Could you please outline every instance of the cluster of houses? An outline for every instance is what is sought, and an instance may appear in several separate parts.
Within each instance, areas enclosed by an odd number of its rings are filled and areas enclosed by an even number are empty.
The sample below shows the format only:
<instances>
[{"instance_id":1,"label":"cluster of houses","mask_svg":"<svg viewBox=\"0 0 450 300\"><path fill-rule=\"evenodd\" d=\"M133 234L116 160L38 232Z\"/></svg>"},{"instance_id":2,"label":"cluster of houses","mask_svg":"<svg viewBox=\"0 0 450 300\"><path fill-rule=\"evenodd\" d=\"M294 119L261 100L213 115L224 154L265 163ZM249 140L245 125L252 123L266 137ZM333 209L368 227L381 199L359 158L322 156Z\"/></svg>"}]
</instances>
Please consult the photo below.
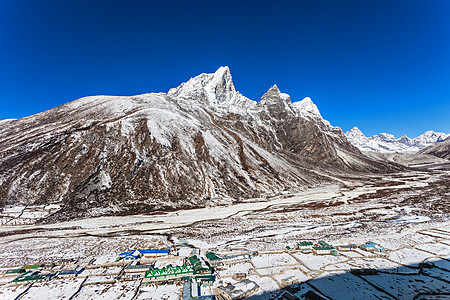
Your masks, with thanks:
<instances>
[{"instance_id":1,"label":"cluster of houses","mask_svg":"<svg viewBox=\"0 0 450 300\"><path fill-rule=\"evenodd\" d=\"M337 255L339 251L343 252L348 251L353 251L358 248L367 251L372 252L377 251L381 252L385 251L385 248L378 244L370 241L367 242L358 246L356 244L352 244L333 246L323 241L318 241L316 244L311 241L301 241L296 244L296 248L305 254L312 253L316 255ZM292 248L287 247L289 251Z\"/></svg>"},{"instance_id":2,"label":"cluster of houses","mask_svg":"<svg viewBox=\"0 0 450 300\"><path fill-rule=\"evenodd\" d=\"M250 262L252 257L259 254L255 252L236 252L225 254L221 254L211 251L202 256L199 250L194 249L188 254L180 256L176 251L172 252L168 249L134 249L129 251L120 253L117 257L115 262L110 264L116 266L120 266L121 270L115 278L117 280L141 280L141 284L151 284L177 280L183 282L182 300L211 300L215 299L224 300L242 299L256 292L259 288L258 284L246 278L246 273L233 274L233 279L237 282L232 284L219 281L212 294L212 286L216 279L215 271L234 264ZM3 277L11 277L11 283L22 284L46 281L56 278L83 276L84 268L93 268L92 261L79 264L76 260L67 259L57 261L47 264L26 265L22 267L3 271ZM337 255L339 251L353 251L358 248L367 251L385 251L384 247L376 243L369 241L358 246L353 244L333 246L323 241L314 242L310 241L300 241L293 247L303 253L312 253L316 255ZM294 250L289 247L285 247L290 251ZM160 267L156 267L157 259ZM204 293L206 288L210 293Z\"/></svg>"},{"instance_id":3,"label":"cluster of houses","mask_svg":"<svg viewBox=\"0 0 450 300\"><path fill-rule=\"evenodd\" d=\"M11 283L21 284L25 284L30 283L47 281L55 277L59 278L70 277L74 277L81 273L84 269L76 265L63 265L61 260L56 262L47 264L41 264L25 265L19 268L11 269L3 271L3 277L7 278L11 278Z\"/></svg>"}]
</instances>

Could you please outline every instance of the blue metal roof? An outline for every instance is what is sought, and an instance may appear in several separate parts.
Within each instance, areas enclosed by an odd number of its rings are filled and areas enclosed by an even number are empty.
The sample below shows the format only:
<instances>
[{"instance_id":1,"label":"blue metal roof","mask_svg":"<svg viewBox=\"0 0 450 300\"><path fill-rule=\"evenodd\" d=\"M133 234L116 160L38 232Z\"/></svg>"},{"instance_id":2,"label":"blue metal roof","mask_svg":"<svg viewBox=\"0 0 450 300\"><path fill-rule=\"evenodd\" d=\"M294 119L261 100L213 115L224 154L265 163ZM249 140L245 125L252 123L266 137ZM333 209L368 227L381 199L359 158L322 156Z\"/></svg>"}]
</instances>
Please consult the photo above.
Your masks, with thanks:
<instances>
[{"instance_id":1,"label":"blue metal roof","mask_svg":"<svg viewBox=\"0 0 450 300\"><path fill-rule=\"evenodd\" d=\"M78 273L78 270L74 269L69 269L71 270L67 269L69 270L62 270L57 274L59 275L63 275L74 274Z\"/></svg>"},{"instance_id":2,"label":"blue metal roof","mask_svg":"<svg viewBox=\"0 0 450 300\"><path fill-rule=\"evenodd\" d=\"M139 251L143 254L147 253L151 253L160 254L169 253L169 249L141 249L137 250Z\"/></svg>"},{"instance_id":3,"label":"blue metal roof","mask_svg":"<svg viewBox=\"0 0 450 300\"><path fill-rule=\"evenodd\" d=\"M131 256L129 255L136 256L132 254L136 251L140 252L142 254L167 254L171 251L168 249L134 249L127 252L123 252L118 255L121 256Z\"/></svg>"}]
</instances>

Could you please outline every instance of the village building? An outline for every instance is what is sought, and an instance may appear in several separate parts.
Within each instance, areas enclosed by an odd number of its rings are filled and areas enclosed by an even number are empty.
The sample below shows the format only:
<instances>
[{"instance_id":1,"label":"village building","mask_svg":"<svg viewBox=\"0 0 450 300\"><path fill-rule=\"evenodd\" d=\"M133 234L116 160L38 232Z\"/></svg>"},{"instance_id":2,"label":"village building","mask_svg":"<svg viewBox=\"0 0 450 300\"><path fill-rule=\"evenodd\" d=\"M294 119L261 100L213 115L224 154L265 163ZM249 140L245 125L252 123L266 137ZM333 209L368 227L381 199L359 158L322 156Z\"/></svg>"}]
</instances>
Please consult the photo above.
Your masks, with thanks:
<instances>
[{"instance_id":1,"label":"village building","mask_svg":"<svg viewBox=\"0 0 450 300\"><path fill-rule=\"evenodd\" d=\"M27 270L37 269L42 267L44 265L40 264L34 264L32 265L24 265L22 268L22 269Z\"/></svg>"},{"instance_id":2,"label":"village building","mask_svg":"<svg viewBox=\"0 0 450 300\"><path fill-rule=\"evenodd\" d=\"M18 268L14 269L9 269L5 271L5 275L3 276L17 276L17 275L25 273L25 270L21 268Z\"/></svg>"},{"instance_id":3,"label":"village building","mask_svg":"<svg viewBox=\"0 0 450 300\"><path fill-rule=\"evenodd\" d=\"M170 250L168 249L138 249L139 252L141 252L143 258L154 257L166 256L170 254Z\"/></svg>"},{"instance_id":4,"label":"village building","mask_svg":"<svg viewBox=\"0 0 450 300\"><path fill-rule=\"evenodd\" d=\"M252 259L251 258L250 254L246 253L239 253L241 254L227 255L226 255L221 258L221 262L224 264L230 265L239 263L248 262Z\"/></svg>"},{"instance_id":5,"label":"village building","mask_svg":"<svg viewBox=\"0 0 450 300\"><path fill-rule=\"evenodd\" d=\"M259 289L259 285L249 279L245 279L234 284L229 283L225 285L219 287L215 289L215 295L217 300L235 300L242 299L249 296L254 293Z\"/></svg>"},{"instance_id":6,"label":"village building","mask_svg":"<svg viewBox=\"0 0 450 300\"><path fill-rule=\"evenodd\" d=\"M172 280L179 279L188 279L195 274L192 266L188 265L188 266L165 267L164 268L147 270L145 273L145 277L143 281L144 284L147 283L158 281Z\"/></svg>"},{"instance_id":7,"label":"village building","mask_svg":"<svg viewBox=\"0 0 450 300\"><path fill-rule=\"evenodd\" d=\"M247 274L245 273L234 273L232 276L233 279L237 281L239 281L243 280L247 278Z\"/></svg>"},{"instance_id":8,"label":"village building","mask_svg":"<svg viewBox=\"0 0 450 300\"><path fill-rule=\"evenodd\" d=\"M189 265L190 264L191 265L195 275L200 274L210 274L211 272L211 268L207 265L206 264L203 259L199 259L196 255L194 255L188 258Z\"/></svg>"},{"instance_id":9,"label":"village building","mask_svg":"<svg viewBox=\"0 0 450 300\"><path fill-rule=\"evenodd\" d=\"M313 242L307 241L302 241L298 243L297 242L297 247L298 249L303 251L306 250L306 251L308 250L312 250L313 244Z\"/></svg>"},{"instance_id":10,"label":"village building","mask_svg":"<svg viewBox=\"0 0 450 300\"><path fill-rule=\"evenodd\" d=\"M134 264L126 267L125 266L123 278L126 279L135 279L144 278L147 271L154 267L154 265L148 264Z\"/></svg>"},{"instance_id":11,"label":"village building","mask_svg":"<svg viewBox=\"0 0 450 300\"><path fill-rule=\"evenodd\" d=\"M358 247L354 244L350 244L346 245L340 245L336 246L336 249L339 251L353 251Z\"/></svg>"},{"instance_id":12,"label":"village building","mask_svg":"<svg viewBox=\"0 0 450 300\"><path fill-rule=\"evenodd\" d=\"M150 269L153 268L154 265L150 264L136 264L134 265L130 265L126 267L125 266L124 272L127 273L144 273Z\"/></svg>"},{"instance_id":13,"label":"village building","mask_svg":"<svg viewBox=\"0 0 450 300\"><path fill-rule=\"evenodd\" d=\"M317 255L336 255L337 253L337 252L334 247L330 246L315 246L312 248L312 252Z\"/></svg>"},{"instance_id":14,"label":"village building","mask_svg":"<svg viewBox=\"0 0 450 300\"><path fill-rule=\"evenodd\" d=\"M78 261L75 259L70 258L66 258L64 259L60 259L54 262L55 265L63 265L74 264Z\"/></svg>"},{"instance_id":15,"label":"village building","mask_svg":"<svg viewBox=\"0 0 450 300\"><path fill-rule=\"evenodd\" d=\"M74 277L76 276L84 270L83 268L76 266L78 267L73 268L63 269L57 273L57 276L60 277Z\"/></svg>"},{"instance_id":16,"label":"village building","mask_svg":"<svg viewBox=\"0 0 450 300\"><path fill-rule=\"evenodd\" d=\"M48 281L51 277L53 275L47 274L36 274L39 272L28 272L19 276L12 281L13 283L18 284L24 284L38 282Z\"/></svg>"},{"instance_id":17,"label":"village building","mask_svg":"<svg viewBox=\"0 0 450 300\"><path fill-rule=\"evenodd\" d=\"M208 275L200 275L193 277L193 281L194 281L200 286L209 286L213 284L214 282L214 276L210 274L206 274Z\"/></svg>"},{"instance_id":18,"label":"village building","mask_svg":"<svg viewBox=\"0 0 450 300\"><path fill-rule=\"evenodd\" d=\"M312 248L312 252L317 255L336 255L337 253L336 248L323 241L319 241L318 244L314 245Z\"/></svg>"},{"instance_id":19,"label":"village building","mask_svg":"<svg viewBox=\"0 0 450 300\"><path fill-rule=\"evenodd\" d=\"M209 262L211 266L215 267L223 265L221 257L220 257L216 254L212 252L209 252L205 255Z\"/></svg>"},{"instance_id":20,"label":"village building","mask_svg":"<svg viewBox=\"0 0 450 300\"><path fill-rule=\"evenodd\" d=\"M286 278L282 278L280 283L282 288L284 288L291 285L300 283L299 282L299 279L297 277L293 276L290 276Z\"/></svg>"},{"instance_id":21,"label":"village building","mask_svg":"<svg viewBox=\"0 0 450 300\"><path fill-rule=\"evenodd\" d=\"M157 257L166 256L170 254L170 250L168 249L133 249L133 250L125 252L120 253L116 259L116 261L122 260L129 261L136 260L142 258L150 258Z\"/></svg>"},{"instance_id":22,"label":"village building","mask_svg":"<svg viewBox=\"0 0 450 300\"><path fill-rule=\"evenodd\" d=\"M131 251L120 253L117 259L115 260L117 261L121 259L122 259L125 261L131 261L139 259L142 257L142 253L138 250L131 250Z\"/></svg>"},{"instance_id":23,"label":"village building","mask_svg":"<svg viewBox=\"0 0 450 300\"><path fill-rule=\"evenodd\" d=\"M363 244L359 247L363 250L371 252L376 251L380 251L380 252L385 250L385 248L376 243L369 241L364 244Z\"/></svg>"},{"instance_id":24,"label":"village building","mask_svg":"<svg viewBox=\"0 0 450 300\"><path fill-rule=\"evenodd\" d=\"M191 282L188 280L187 280L184 282L182 296L182 300L191 300Z\"/></svg>"}]
</instances>

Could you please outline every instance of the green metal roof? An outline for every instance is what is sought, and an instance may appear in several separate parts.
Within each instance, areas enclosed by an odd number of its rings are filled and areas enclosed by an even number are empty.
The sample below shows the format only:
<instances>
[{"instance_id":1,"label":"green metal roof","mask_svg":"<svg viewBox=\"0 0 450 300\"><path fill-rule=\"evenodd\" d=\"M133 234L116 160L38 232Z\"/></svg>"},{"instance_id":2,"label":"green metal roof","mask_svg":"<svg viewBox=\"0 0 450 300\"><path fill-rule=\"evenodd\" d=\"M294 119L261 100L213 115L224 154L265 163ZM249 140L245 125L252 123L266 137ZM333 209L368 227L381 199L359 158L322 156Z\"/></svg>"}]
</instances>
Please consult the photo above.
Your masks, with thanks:
<instances>
[{"instance_id":1,"label":"green metal roof","mask_svg":"<svg viewBox=\"0 0 450 300\"><path fill-rule=\"evenodd\" d=\"M26 269L33 269L38 268L42 266L41 264L36 264L32 265L25 265L21 268Z\"/></svg>"},{"instance_id":2,"label":"green metal roof","mask_svg":"<svg viewBox=\"0 0 450 300\"><path fill-rule=\"evenodd\" d=\"M42 280L46 278L46 275L30 275L26 276L20 276L13 280L13 282L18 282L31 281L35 281Z\"/></svg>"},{"instance_id":3,"label":"green metal roof","mask_svg":"<svg viewBox=\"0 0 450 300\"><path fill-rule=\"evenodd\" d=\"M195 255L192 256L188 258L188 259L191 265L193 265L198 262L199 262L199 260L197 256Z\"/></svg>"},{"instance_id":4,"label":"green metal roof","mask_svg":"<svg viewBox=\"0 0 450 300\"><path fill-rule=\"evenodd\" d=\"M313 244L312 242L308 241L302 241L298 243L298 245L303 246L312 246Z\"/></svg>"},{"instance_id":5,"label":"green metal roof","mask_svg":"<svg viewBox=\"0 0 450 300\"><path fill-rule=\"evenodd\" d=\"M202 282L204 281L213 282L214 280L212 275L208 274L209 275L200 275L195 277L196 281L200 281Z\"/></svg>"},{"instance_id":6,"label":"green metal roof","mask_svg":"<svg viewBox=\"0 0 450 300\"><path fill-rule=\"evenodd\" d=\"M218 260L222 259L215 254L216 253L209 252L207 254L206 252L206 256L209 260L213 261L211 260Z\"/></svg>"},{"instance_id":7,"label":"green metal roof","mask_svg":"<svg viewBox=\"0 0 450 300\"><path fill-rule=\"evenodd\" d=\"M318 243L323 246L327 246L331 247L332 246L327 243L323 241L319 241Z\"/></svg>"},{"instance_id":8,"label":"green metal roof","mask_svg":"<svg viewBox=\"0 0 450 300\"><path fill-rule=\"evenodd\" d=\"M315 250L334 250L335 248L331 246L317 246L312 248Z\"/></svg>"},{"instance_id":9,"label":"green metal roof","mask_svg":"<svg viewBox=\"0 0 450 300\"><path fill-rule=\"evenodd\" d=\"M173 275L184 275L193 274L193 270L191 266L179 266L175 267L167 267L159 269L151 269L147 271L146 270L145 277L149 278L154 277L163 277Z\"/></svg>"},{"instance_id":10,"label":"green metal roof","mask_svg":"<svg viewBox=\"0 0 450 300\"><path fill-rule=\"evenodd\" d=\"M6 274L13 274L25 272L23 270L19 268L20 269L11 269L6 271Z\"/></svg>"}]
</instances>

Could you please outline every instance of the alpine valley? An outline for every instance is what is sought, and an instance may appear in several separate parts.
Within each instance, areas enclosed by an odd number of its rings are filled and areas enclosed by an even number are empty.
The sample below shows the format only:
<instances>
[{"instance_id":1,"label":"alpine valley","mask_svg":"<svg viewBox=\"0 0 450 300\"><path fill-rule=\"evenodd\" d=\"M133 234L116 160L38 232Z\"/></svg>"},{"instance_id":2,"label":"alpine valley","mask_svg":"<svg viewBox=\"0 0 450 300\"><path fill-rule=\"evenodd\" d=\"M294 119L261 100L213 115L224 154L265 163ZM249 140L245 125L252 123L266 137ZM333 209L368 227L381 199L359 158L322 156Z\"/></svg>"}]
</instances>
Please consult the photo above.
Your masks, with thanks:
<instances>
[{"instance_id":1,"label":"alpine valley","mask_svg":"<svg viewBox=\"0 0 450 300\"><path fill-rule=\"evenodd\" d=\"M356 128L347 133L325 121L310 97L294 102L274 84L256 103L236 91L228 67L220 67L215 73L199 75L164 93L152 93L128 97L100 96L86 97L29 117L0 121L0 299L218 299L405 299L443 299L450 294L450 182L449 139L447 134L430 132L413 139L383 134L368 138Z\"/></svg>"}]
</instances>

